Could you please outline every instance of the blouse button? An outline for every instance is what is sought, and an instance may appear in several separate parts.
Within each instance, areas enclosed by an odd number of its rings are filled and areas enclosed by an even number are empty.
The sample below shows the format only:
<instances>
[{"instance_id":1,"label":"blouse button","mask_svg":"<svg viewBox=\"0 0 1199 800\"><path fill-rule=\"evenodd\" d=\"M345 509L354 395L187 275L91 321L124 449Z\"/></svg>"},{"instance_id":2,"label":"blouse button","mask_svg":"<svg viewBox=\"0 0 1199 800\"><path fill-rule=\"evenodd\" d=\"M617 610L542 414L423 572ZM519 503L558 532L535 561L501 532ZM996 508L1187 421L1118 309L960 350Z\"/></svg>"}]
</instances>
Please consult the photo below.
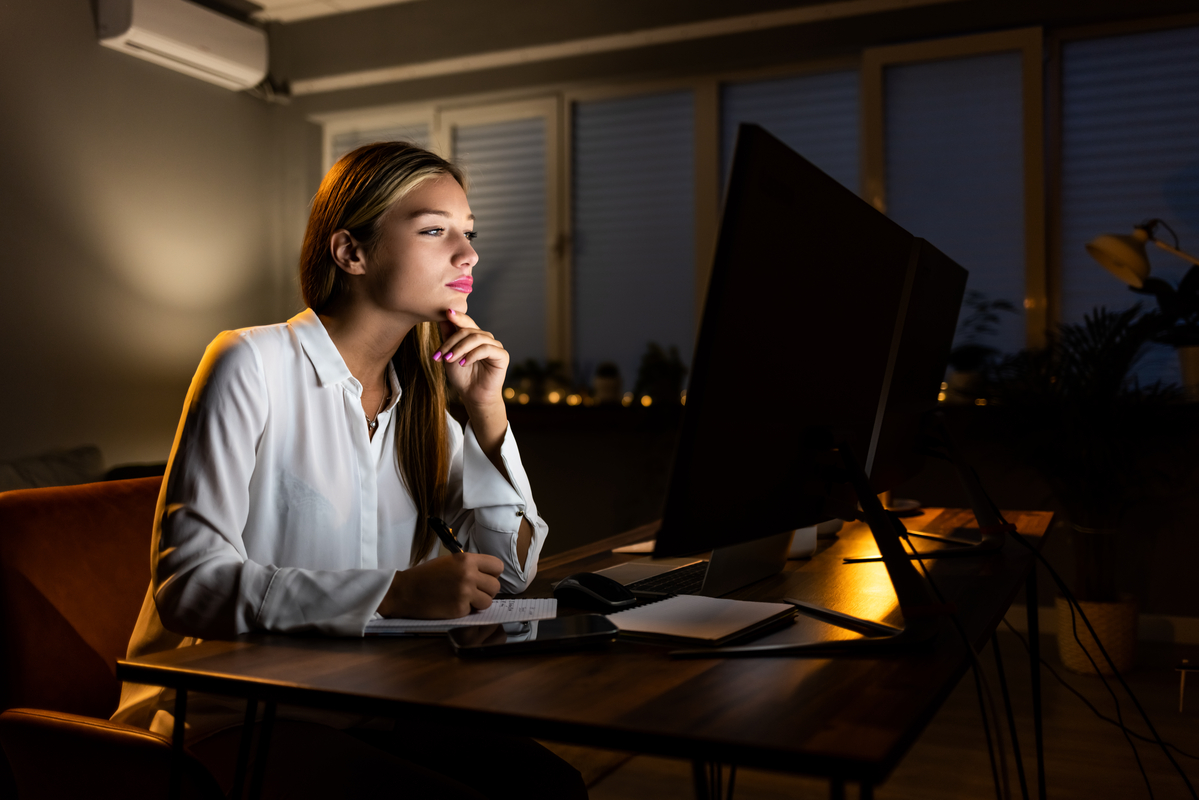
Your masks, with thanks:
<instances>
[{"instance_id":1,"label":"blouse button","mask_svg":"<svg viewBox=\"0 0 1199 800\"><path fill-rule=\"evenodd\" d=\"M516 512L516 516L518 517L522 517L525 513L521 510L517 510Z\"/></svg>"}]
</instances>

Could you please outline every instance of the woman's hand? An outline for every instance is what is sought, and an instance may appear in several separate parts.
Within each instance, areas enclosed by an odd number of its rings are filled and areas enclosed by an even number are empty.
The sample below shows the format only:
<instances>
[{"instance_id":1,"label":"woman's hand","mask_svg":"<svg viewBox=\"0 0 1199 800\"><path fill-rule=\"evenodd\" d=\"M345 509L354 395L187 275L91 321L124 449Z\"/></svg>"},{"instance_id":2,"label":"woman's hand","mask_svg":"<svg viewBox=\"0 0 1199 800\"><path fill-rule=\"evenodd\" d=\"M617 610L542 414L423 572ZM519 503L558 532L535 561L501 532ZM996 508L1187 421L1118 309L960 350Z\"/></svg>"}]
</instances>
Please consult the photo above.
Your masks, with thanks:
<instances>
[{"instance_id":1,"label":"woman's hand","mask_svg":"<svg viewBox=\"0 0 1199 800\"><path fill-rule=\"evenodd\" d=\"M487 609L500 589L499 576L503 569L503 562L494 556L471 553L459 553L440 557L397 573L377 611L385 617L398 617L414 619L450 619L466 616L473 609Z\"/></svg>"},{"instance_id":2,"label":"woman's hand","mask_svg":"<svg viewBox=\"0 0 1199 800\"><path fill-rule=\"evenodd\" d=\"M468 409L504 404L501 393L509 361L509 354L492 334L481 330L468 315L448 309L446 321L439 322L443 340L441 349L433 355L434 360L444 361L449 382L459 393Z\"/></svg>"}]
</instances>

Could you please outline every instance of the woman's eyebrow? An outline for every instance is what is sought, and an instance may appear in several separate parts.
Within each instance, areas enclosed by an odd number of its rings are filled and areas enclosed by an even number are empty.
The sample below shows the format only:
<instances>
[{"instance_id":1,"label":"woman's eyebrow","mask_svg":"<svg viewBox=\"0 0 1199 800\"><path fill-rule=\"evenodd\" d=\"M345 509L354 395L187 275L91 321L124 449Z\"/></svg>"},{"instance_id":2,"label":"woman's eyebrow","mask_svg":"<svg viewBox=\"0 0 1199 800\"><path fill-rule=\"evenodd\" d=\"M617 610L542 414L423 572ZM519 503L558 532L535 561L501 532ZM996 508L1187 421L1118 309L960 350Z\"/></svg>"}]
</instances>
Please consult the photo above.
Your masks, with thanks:
<instances>
[{"instance_id":1,"label":"woman's eyebrow","mask_svg":"<svg viewBox=\"0 0 1199 800\"><path fill-rule=\"evenodd\" d=\"M410 220L421 216L430 215L440 216L448 218L452 218L453 215L447 211L436 209L415 209L409 215ZM475 220L475 216L471 214L466 218L472 221Z\"/></svg>"}]
</instances>

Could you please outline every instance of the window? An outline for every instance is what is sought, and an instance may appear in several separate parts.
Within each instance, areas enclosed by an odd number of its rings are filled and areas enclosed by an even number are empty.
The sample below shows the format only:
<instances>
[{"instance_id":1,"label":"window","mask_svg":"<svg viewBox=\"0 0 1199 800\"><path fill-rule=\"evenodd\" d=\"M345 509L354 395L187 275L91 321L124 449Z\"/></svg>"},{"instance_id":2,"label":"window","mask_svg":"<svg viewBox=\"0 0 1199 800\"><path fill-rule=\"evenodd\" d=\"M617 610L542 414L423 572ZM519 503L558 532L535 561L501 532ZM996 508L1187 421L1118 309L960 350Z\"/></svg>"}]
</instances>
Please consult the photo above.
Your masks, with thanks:
<instances>
[{"instance_id":1,"label":"window","mask_svg":"<svg viewBox=\"0 0 1199 800\"><path fill-rule=\"evenodd\" d=\"M865 76L872 84L874 157L868 182L871 199L909 232L927 239L970 272L967 289L982 292L988 299L1012 301L1018 313L1006 317L990 345L1009 353L1039 342L1046 324L1040 126L1040 83L1040 30L1031 30L887 48L867 52Z\"/></svg>"},{"instance_id":2,"label":"window","mask_svg":"<svg viewBox=\"0 0 1199 800\"><path fill-rule=\"evenodd\" d=\"M741 122L752 122L761 126L855 193L860 190L860 107L859 70L853 69L752 82L727 84L721 88L721 166L722 186L728 175L734 151L737 128Z\"/></svg>"},{"instance_id":3,"label":"window","mask_svg":"<svg viewBox=\"0 0 1199 800\"><path fill-rule=\"evenodd\" d=\"M332 135L329 147L328 166L332 165L344 155L363 145L376 142L411 142L427 149L431 140L429 126L423 122L413 124L403 124L367 130L350 130Z\"/></svg>"},{"instance_id":4,"label":"window","mask_svg":"<svg viewBox=\"0 0 1199 800\"><path fill-rule=\"evenodd\" d=\"M677 92L574 103L573 110L572 197L573 225L574 355L578 379L590 381L597 364L609 360L618 364L626 390L632 390L642 354L651 340L664 348L677 347L684 362L690 359L695 332L694 101L691 91Z\"/></svg>"},{"instance_id":5,"label":"window","mask_svg":"<svg viewBox=\"0 0 1199 800\"><path fill-rule=\"evenodd\" d=\"M489 330L505 345L514 363L547 357L546 315L547 229L546 164L546 121L540 116L472 125L457 125L453 130L453 157L466 170L470 183L469 201L476 220L478 263L473 272L475 292L470 296L469 313L484 329Z\"/></svg>"},{"instance_id":6,"label":"window","mask_svg":"<svg viewBox=\"0 0 1199 800\"><path fill-rule=\"evenodd\" d=\"M1139 301L1152 308L1153 298L1133 294L1087 255L1082 245L1101 233L1131 234L1133 226L1149 218L1162 218L1178 233L1184 252L1199 253L1199 60L1199 27L1064 42L1062 50L1061 320L1075 323L1097 305L1121 310ZM1153 347L1139 369L1141 380L1181 380L1177 361L1170 347ZM1190 266L1184 261L1150 246L1148 250L1153 274L1175 284ZM1164 230L1158 233L1172 244Z\"/></svg>"}]
</instances>

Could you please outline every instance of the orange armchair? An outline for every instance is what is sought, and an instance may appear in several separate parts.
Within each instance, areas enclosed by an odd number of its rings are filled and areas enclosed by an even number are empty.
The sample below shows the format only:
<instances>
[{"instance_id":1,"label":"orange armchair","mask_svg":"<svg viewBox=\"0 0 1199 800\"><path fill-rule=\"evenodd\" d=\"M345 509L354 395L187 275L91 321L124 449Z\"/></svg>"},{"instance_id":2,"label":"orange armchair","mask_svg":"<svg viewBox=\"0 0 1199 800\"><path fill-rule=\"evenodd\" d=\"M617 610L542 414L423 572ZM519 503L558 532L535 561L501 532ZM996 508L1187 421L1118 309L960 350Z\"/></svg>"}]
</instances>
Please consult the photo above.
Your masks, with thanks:
<instances>
[{"instance_id":1,"label":"orange armchair","mask_svg":"<svg viewBox=\"0 0 1199 800\"><path fill-rule=\"evenodd\" d=\"M10 772L0 776L0 793L16 793L21 800L70 797L162 798L166 796L171 760L171 740L145 730L108 721L120 698L114 663L124 655L149 582L149 542L161 477L0 493L0 710L0 739ZM188 754L184 765L183 798L218 798L224 795L212 775Z\"/></svg>"}]
</instances>

